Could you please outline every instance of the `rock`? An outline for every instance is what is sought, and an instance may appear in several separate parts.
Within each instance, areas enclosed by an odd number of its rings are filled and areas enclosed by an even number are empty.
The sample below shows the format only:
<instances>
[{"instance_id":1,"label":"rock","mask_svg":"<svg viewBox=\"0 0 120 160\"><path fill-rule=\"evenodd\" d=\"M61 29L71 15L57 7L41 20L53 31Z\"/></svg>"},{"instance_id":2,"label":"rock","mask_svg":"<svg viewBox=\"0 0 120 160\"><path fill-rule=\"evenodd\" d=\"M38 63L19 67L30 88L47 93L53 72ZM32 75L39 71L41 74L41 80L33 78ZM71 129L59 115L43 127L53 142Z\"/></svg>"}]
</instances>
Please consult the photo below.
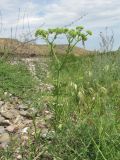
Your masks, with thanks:
<instances>
[{"instance_id":1,"label":"rock","mask_svg":"<svg viewBox=\"0 0 120 160\"><path fill-rule=\"evenodd\" d=\"M21 123L20 123L16 125L16 130L18 130L18 133L21 133L21 131L25 126L25 124Z\"/></svg>"},{"instance_id":2,"label":"rock","mask_svg":"<svg viewBox=\"0 0 120 160\"><path fill-rule=\"evenodd\" d=\"M12 97L12 94L11 93L7 94L11 97Z\"/></svg>"},{"instance_id":3,"label":"rock","mask_svg":"<svg viewBox=\"0 0 120 160\"><path fill-rule=\"evenodd\" d=\"M20 115L21 115L27 118L32 118L32 115L27 111L20 111Z\"/></svg>"},{"instance_id":4,"label":"rock","mask_svg":"<svg viewBox=\"0 0 120 160\"><path fill-rule=\"evenodd\" d=\"M53 115L51 114L49 114L44 117L46 118L44 119L49 120L53 118Z\"/></svg>"},{"instance_id":5,"label":"rock","mask_svg":"<svg viewBox=\"0 0 120 160\"><path fill-rule=\"evenodd\" d=\"M0 144L0 149L6 149L8 147L8 143L5 142Z\"/></svg>"},{"instance_id":6,"label":"rock","mask_svg":"<svg viewBox=\"0 0 120 160\"><path fill-rule=\"evenodd\" d=\"M13 119L14 118L14 114L12 112L8 111L4 112L1 112L1 115L7 119Z\"/></svg>"},{"instance_id":7,"label":"rock","mask_svg":"<svg viewBox=\"0 0 120 160\"><path fill-rule=\"evenodd\" d=\"M19 113L16 109L9 109L8 111L8 108L5 112L5 110L1 112L1 115L7 119L12 119L16 117Z\"/></svg>"},{"instance_id":8,"label":"rock","mask_svg":"<svg viewBox=\"0 0 120 160\"><path fill-rule=\"evenodd\" d=\"M17 155L16 159L19 160L23 159L22 158L22 156L21 155Z\"/></svg>"},{"instance_id":9,"label":"rock","mask_svg":"<svg viewBox=\"0 0 120 160\"><path fill-rule=\"evenodd\" d=\"M19 104L19 98L18 97L14 97L12 96L10 100L11 104L15 105L18 104Z\"/></svg>"},{"instance_id":10,"label":"rock","mask_svg":"<svg viewBox=\"0 0 120 160\"><path fill-rule=\"evenodd\" d=\"M0 113L5 112L10 109L10 105L7 103L6 103L0 107Z\"/></svg>"},{"instance_id":11,"label":"rock","mask_svg":"<svg viewBox=\"0 0 120 160\"><path fill-rule=\"evenodd\" d=\"M31 115L37 116L38 110L34 108L30 108L29 107L28 112L32 114Z\"/></svg>"},{"instance_id":12,"label":"rock","mask_svg":"<svg viewBox=\"0 0 120 160\"><path fill-rule=\"evenodd\" d=\"M7 120L3 117L0 115L0 125L2 126L6 126L10 125L10 124L9 120Z\"/></svg>"},{"instance_id":13,"label":"rock","mask_svg":"<svg viewBox=\"0 0 120 160\"><path fill-rule=\"evenodd\" d=\"M4 92L4 95L7 96L8 94L8 92Z\"/></svg>"},{"instance_id":14,"label":"rock","mask_svg":"<svg viewBox=\"0 0 120 160\"><path fill-rule=\"evenodd\" d=\"M0 101L0 108L4 103L4 101Z\"/></svg>"},{"instance_id":15,"label":"rock","mask_svg":"<svg viewBox=\"0 0 120 160\"><path fill-rule=\"evenodd\" d=\"M52 119L53 118L53 114L48 110L44 110L43 112L43 116L44 115L46 120Z\"/></svg>"},{"instance_id":16,"label":"rock","mask_svg":"<svg viewBox=\"0 0 120 160\"><path fill-rule=\"evenodd\" d=\"M33 123L33 121L31 120L26 120L25 119L24 124L28 126L29 125Z\"/></svg>"},{"instance_id":17,"label":"rock","mask_svg":"<svg viewBox=\"0 0 120 160\"><path fill-rule=\"evenodd\" d=\"M28 108L29 107L23 104L19 104L21 105L16 106L16 109L21 110L27 110Z\"/></svg>"},{"instance_id":18,"label":"rock","mask_svg":"<svg viewBox=\"0 0 120 160\"><path fill-rule=\"evenodd\" d=\"M41 136L42 138L46 138L48 133L48 130L49 129L45 128L41 130Z\"/></svg>"},{"instance_id":19,"label":"rock","mask_svg":"<svg viewBox=\"0 0 120 160\"><path fill-rule=\"evenodd\" d=\"M42 91L46 91L50 92L54 90L54 86L53 85L41 83L39 86L39 89Z\"/></svg>"},{"instance_id":20,"label":"rock","mask_svg":"<svg viewBox=\"0 0 120 160\"><path fill-rule=\"evenodd\" d=\"M19 122L24 121L24 119L21 115L17 115L17 116L14 120L14 124L18 124Z\"/></svg>"},{"instance_id":21,"label":"rock","mask_svg":"<svg viewBox=\"0 0 120 160\"><path fill-rule=\"evenodd\" d=\"M29 137L25 135L21 137L21 140L24 141L28 141Z\"/></svg>"},{"instance_id":22,"label":"rock","mask_svg":"<svg viewBox=\"0 0 120 160\"><path fill-rule=\"evenodd\" d=\"M15 130L15 126L13 125L11 125L7 127L6 130L6 131L10 132L14 132Z\"/></svg>"},{"instance_id":23,"label":"rock","mask_svg":"<svg viewBox=\"0 0 120 160\"><path fill-rule=\"evenodd\" d=\"M9 120L5 120L1 122L0 125L5 126L9 126L10 125L10 121Z\"/></svg>"},{"instance_id":24,"label":"rock","mask_svg":"<svg viewBox=\"0 0 120 160\"><path fill-rule=\"evenodd\" d=\"M0 135L0 147L2 148L6 148L8 145L10 141L10 137L8 133L4 133Z\"/></svg>"},{"instance_id":25,"label":"rock","mask_svg":"<svg viewBox=\"0 0 120 160\"><path fill-rule=\"evenodd\" d=\"M49 140L54 138L55 136L55 131L51 130L52 131L49 131L47 135L47 139L49 139Z\"/></svg>"},{"instance_id":26,"label":"rock","mask_svg":"<svg viewBox=\"0 0 120 160\"><path fill-rule=\"evenodd\" d=\"M29 127L26 127L22 129L21 132L22 134L27 133L28 133L28 131Z\"/></svg>"},{"instance_id":27,"label":"rock","mask_svg":"<svg viewBox=\"0 0 120 160\"><path fill-rule=\"evenodd\" d=\"M6 119L0 115L0 124Z\"/></svg>"},{"instance_id":28,"label":"rock","mask_svg":"<svg viewBox=\"0 0 120 160\"><path fill-rule=\"evenodd\" d=\"M28 143L28 141L29 137L25 135L26 136L22 136L21 138L22 146L26 146Z\"/></svg>"},{"instance_id":29,"label":"rock","mask_svg":"<svg viewBox=\"0 0 120 160\"><path fill-rule=\"evenodd\" d=\"M0 126L0 134L6 133L5 132L5 128L2 126Z\"/></svg>"}]
</instances>

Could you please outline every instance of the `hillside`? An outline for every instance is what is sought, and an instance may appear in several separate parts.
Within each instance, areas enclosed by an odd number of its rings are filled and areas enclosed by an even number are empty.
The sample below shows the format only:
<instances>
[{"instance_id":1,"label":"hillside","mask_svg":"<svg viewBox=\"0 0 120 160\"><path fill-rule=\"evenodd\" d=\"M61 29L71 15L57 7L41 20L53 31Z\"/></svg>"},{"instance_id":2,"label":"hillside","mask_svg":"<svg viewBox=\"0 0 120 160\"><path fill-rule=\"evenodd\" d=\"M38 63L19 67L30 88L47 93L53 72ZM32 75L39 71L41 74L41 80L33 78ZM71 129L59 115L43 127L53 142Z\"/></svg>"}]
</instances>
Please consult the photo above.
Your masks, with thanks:
<instances>
[{"instance_id":1,"label":"hillside","mask_svg":"<svg viewBox=\"0 0 120 160\"><path fill-rule=\"evenodd\" d=\"M16 54L22 56L47 56L49 54L49 50L47 45L41 45L30 43L24 43L19 41L15 39L4 38L0 38L0 53L2 54L6 51L8 53ZM92 52L85 49L79 48L80 47L75 47L73 53L73 54L78 56L81 55L85 55L89 53L93 53ZM57 45L56 52L59 54L65 54L65 49L66 51L67 45L65 44L61 44L63 45Z\"/></svg>"}]
</instances>

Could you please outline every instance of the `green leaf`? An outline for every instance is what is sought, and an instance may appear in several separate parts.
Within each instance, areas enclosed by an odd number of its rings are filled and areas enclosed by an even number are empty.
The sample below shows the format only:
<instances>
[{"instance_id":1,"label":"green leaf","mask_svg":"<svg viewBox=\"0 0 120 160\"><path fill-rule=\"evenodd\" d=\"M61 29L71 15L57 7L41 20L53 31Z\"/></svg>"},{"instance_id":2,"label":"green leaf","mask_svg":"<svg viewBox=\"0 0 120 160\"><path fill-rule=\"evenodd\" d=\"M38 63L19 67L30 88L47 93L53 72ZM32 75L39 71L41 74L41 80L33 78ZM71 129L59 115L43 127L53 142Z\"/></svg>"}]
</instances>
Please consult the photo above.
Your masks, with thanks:
<instances>
[{"instance_id":1,"label":"green leaf","mask_svg":"<svg viewBox=\"0 0 120 160\"><path fill-rule=\"evenodd\" d=\"M87 35L92 35L92 32L89 30L88 30L85 32L89 34Z\"/></svg>"}]
</instances>

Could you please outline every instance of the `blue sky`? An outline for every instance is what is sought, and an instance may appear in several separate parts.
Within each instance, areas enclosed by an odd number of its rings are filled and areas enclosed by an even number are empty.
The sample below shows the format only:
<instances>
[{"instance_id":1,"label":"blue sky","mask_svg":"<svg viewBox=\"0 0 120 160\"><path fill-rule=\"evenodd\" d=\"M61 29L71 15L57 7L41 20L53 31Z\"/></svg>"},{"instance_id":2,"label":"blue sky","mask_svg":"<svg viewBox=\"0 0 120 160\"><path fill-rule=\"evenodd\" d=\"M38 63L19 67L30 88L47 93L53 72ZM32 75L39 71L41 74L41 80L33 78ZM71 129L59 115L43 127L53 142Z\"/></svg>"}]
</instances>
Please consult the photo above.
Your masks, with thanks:
<instances>
[{"instance_id":1,"label":"blue sky","mask_svg":"<svg viewBox=\"0 0 120 160\"><path fill-rule=\"evenodd\" d=\"M115 41L114 48L118 48L120 45L120 39L119 41L120 33L120 28L119 30L120 22L120 1L118 0L0 0L0 23L2 23L2 25L0 25L0 36L3 37L10 37L11 35L11 27L12 29L12 37L19 37L19 39L23 37L30 30L34 33L35 30L40 26L44 27L44 28L60 26L64 26L68 24L82 16L85 15L82 19L74 24L73 27L76 25L84 25L86 29L92 30L93 31L93 35L88 41L86 45L87 49L99 49L99 40L100 42L99 33L103 32L106 26L113 30L113 31L115 35ZM15 34L16 32L16 25L17 27L17 34ZM61 43L65 43L63 39ZM19 15L19 11L20 9L20 13ZM19 21L18 19L19 16Z\"/></svg>"}]
</instances>

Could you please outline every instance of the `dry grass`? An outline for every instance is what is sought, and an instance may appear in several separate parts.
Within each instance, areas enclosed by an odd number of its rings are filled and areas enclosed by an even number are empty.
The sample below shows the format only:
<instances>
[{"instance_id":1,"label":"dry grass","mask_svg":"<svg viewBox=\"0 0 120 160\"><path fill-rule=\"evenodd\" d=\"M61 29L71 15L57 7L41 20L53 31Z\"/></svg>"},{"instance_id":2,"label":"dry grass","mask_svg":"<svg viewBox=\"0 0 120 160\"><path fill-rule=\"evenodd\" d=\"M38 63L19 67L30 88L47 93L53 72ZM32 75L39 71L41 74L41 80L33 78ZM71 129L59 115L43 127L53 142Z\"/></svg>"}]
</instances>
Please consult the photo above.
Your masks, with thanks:
<instances>
[{"instance_id":1,"label":"dry grass","mask_svg":"<svg viewBox=\"0 0 120 160\"><path fill-rule=\"evenodd\" d=\"M19 41L15 39L4 38L0 38L0 53L3 54L4 54L4 53L6 49L8 53L15 54L16 56L16 54L24 57L33 56L48 56L49 54L49 49L47 45L39 45L31 43L24 43ZM76 47L75 47L73 51L73 54L77 56L82 55L91 54L92 52L87 50ZM60 54L65 54L65 51L67 47L68 46L64 44L62 45L57 45L56 50L57 53Z\"/></svg>"}]
</instances>

